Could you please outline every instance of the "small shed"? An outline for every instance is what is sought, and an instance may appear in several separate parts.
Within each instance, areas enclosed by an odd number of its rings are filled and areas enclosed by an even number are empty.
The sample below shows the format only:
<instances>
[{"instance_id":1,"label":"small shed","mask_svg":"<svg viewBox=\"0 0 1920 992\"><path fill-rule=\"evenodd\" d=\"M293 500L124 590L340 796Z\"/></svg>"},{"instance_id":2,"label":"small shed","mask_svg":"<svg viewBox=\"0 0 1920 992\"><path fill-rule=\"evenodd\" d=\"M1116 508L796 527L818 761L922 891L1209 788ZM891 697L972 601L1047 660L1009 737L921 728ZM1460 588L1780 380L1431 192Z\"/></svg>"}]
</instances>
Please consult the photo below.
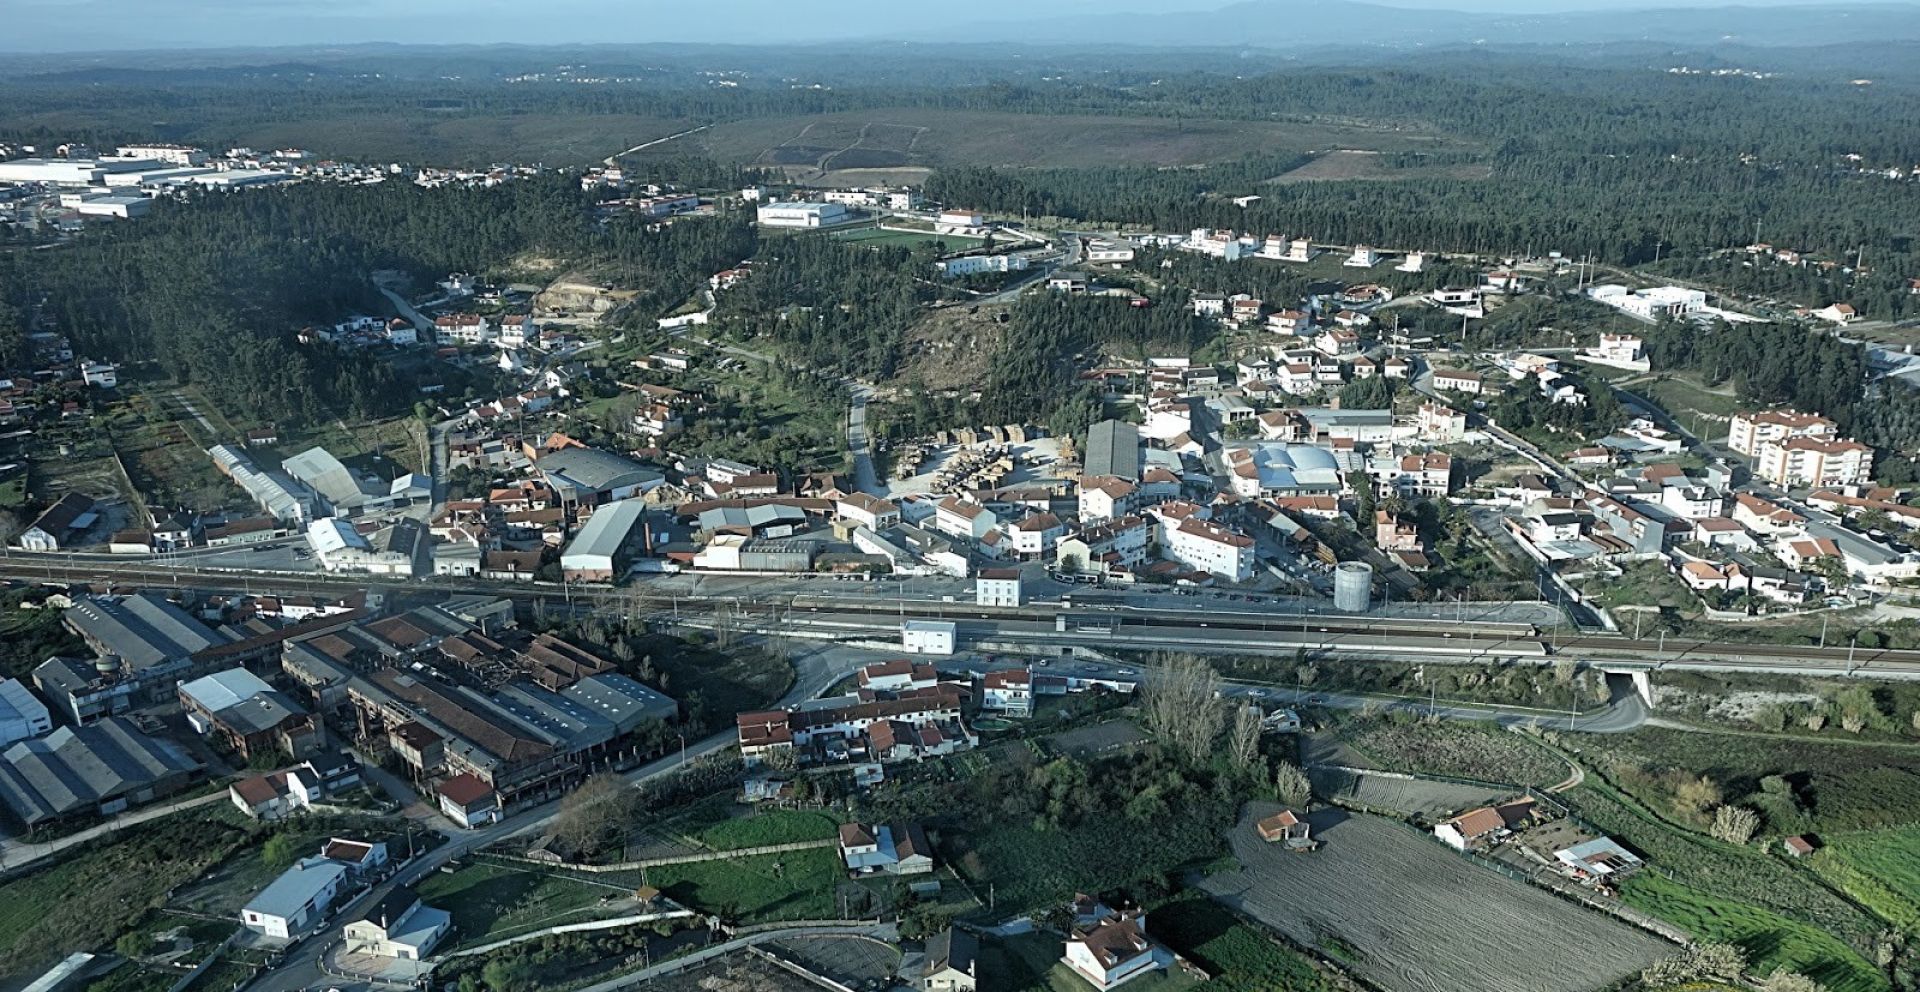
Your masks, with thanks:
<instances>
[{"instance_id":1,"label":"small shed","mask_svg":"<svg viewBox=\"0 0 1920 992\"><path fill-rule=\"evenodd\" d=\"M1811 835L1797 835L1786 838L1783 843L1785 851L1791 857L1800 858L1805 857L1815 851L1818 845Z\"/></svg>"},{"instance_id":2,"label":"small shed","mask_svg":"<svg viewBox=\"0 0 1920 992\"><path fill-rule=\"evenodd\" d=\"M1269 843L1283 843L1292 848L1311 847L1313 843L1308 822L1290 809L1282 810L1257 822L1256 828L1262 839Z\"/></svg>"}]
</instances>

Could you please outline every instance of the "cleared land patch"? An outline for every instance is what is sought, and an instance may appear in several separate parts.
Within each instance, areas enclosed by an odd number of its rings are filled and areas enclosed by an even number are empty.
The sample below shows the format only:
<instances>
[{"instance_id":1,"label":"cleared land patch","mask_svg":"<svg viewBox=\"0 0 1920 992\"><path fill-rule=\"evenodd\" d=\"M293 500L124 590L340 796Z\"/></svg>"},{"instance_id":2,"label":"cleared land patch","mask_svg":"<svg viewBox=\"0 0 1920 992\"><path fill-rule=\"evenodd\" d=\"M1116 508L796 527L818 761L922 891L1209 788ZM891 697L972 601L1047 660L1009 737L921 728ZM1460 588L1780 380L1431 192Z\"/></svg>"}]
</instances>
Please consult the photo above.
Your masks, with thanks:
<instances>
[{"instance_id":1,"label":"cleared land patch","mask_svg":"<svg viewBox=\"0 0 1920 992\"><path fill-rule=\"evenodd\" d=\"M1358 773L1334 768L1320 767L1309 770L1315 793L1337 802L1350 802L1369 808L1428 818L1441 818L1464 809L1490 804L1512 797L1514 789L1487 788L1414 779L1405 779L1379 774Z\"/></svg>"},{"instance_id":2,"label":"cleared land patch","mask_svg":"<svg viewBox=\"0 0 1920 992\"><path fill-rule=\"evenodd\" d=\"M1374 150L1338 149L1318 155L1309 162L1270 180L1274 184L1351 180L1467 179L1485 179L1491 175L1490 166L1480 163L1445 162L1441 163L1400 163Z\"/></svg>"},{"instance_id":3,"label":"cleared land patch","mask_svg":"<svg viewBox=\"0 0 1920 992\"><path fill-rule=\"evenodd\" d=\"M1385 151L1467 149L1467 144L1437 132L1381 127L1170 118L1024 114L1001 112L904 108L816 115L768 117L722 123L704 132L661 144L640 154L687 154L695 151L725 160L785 168L797 175L858 168L877 170L964 164L1067 168L1118 165L1185 166L1258 152L1269 154L1343 148Z\"/></svg>"},{"instance_id":4,"label":"cleared land patch","mask_svg":"<svg viewBox=\"0 0 1920 992\"><path fill-rule=\"evenodd\" d=\"M1675 948L1660 939L1605 916L1583 910L1548 893L1476 866L1404 825L1388 820L1324 810L1310 816L1323 848L1311 854L1292 854L1261 841L1251 825L1275 807L1256 804L1233 829L1229 840L1241 868L1209 877L1201 885L1218 899L1304 945L1316 947L1376 986L1414 992L1478 992L1491 988L1525 988L1559 992L1585 992L1636 972Z\"/></svg>"}]
</instances>

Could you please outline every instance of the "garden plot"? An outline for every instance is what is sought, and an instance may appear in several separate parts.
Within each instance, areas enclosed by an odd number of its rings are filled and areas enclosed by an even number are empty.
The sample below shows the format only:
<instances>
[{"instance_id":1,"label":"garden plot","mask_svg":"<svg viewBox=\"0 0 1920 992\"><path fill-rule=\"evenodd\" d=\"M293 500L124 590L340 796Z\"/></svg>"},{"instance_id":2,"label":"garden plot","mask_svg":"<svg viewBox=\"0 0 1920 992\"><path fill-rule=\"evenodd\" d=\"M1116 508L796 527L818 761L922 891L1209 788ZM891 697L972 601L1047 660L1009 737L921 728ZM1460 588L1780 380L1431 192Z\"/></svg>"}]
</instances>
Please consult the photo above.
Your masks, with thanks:
<instances>
[{"instance_id":1,"label":"garden plot","mask_svg":"<svg viewBox=\"0 0 1920 992\"><path fill-rule=\"evenodd\" d=\"M1523 988L1557 992L1579 992L1609 986L1676 949L1670 944L1609 917L1581 909L1546 892L1472 864L1403 824L1375 817L1323 810L1308 817L1323 847L1311 854L1294 854L1260 840L1252 824L1275 808L1257 803L1233 829L1229 840L1241 868L1209 877L1202 886L1222 902L1335 959L1373 985L1408 992L1482 992L1487 989Z\"/></svg>"},{"instance_id":2,"label":"garden plot","mask_svg":"<svg viewBox=\"0 0 1920 992\"><path fill-rule=\"evenodd\" d=\"M1364 807L1430 819L1441 819L1463 810L1489 805L1512 797L1516 790L1447 783L1326 767L1316 767L1309 770L1315 793L1332 801L1353 803Z\"/></svg>"}]
</instances>

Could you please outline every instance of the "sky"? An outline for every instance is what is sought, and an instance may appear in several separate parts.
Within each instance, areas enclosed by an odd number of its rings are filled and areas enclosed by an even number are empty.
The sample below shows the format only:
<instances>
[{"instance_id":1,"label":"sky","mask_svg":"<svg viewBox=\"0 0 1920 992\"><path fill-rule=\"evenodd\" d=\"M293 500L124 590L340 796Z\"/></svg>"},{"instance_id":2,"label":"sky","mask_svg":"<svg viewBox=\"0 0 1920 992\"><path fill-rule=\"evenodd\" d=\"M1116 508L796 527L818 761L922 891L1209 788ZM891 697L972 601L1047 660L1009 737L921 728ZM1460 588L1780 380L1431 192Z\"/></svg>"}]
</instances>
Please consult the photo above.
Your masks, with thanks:
<instances>
[{"instance_id":1,"label":"sky","mask_svg":"<svg viewBox=\"0 0 1920 992\"><path fill-rule=\"evenodd\" d=\"M975 0L961 8L887 0L819 0L803 5L787 0L705 0L694 6L683 0L503 0L4 0L0 51L41 52L392 42L419 43L766 42L788 37L810 42L835 37L892 37L907 40L936 40L941 27L998 21L1209 10L1229 0ZM1371 0L1411 8L1521 12L1724 6L1726 0ZM1744 0L1748 5L1835 4L1859 0ZM1276 8L1311 4L1314 0L1270 0Z\"/></svg>"}]
</instances>

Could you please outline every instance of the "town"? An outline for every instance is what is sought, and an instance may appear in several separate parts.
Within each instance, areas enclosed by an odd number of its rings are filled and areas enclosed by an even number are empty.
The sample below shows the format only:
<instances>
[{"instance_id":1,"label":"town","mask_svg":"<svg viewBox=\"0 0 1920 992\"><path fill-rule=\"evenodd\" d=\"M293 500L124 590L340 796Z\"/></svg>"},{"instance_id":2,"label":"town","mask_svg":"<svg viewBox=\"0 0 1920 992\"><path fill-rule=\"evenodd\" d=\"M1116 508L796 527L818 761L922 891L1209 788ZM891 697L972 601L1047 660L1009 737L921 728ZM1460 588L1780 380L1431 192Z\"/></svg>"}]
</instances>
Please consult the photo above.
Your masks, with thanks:
<instances>
[{"instance_id":1,"label":"town","mask_svg":"<svg viewBox=\"0 0 1920 992\"><path fill-rule=\"evenodd\" d=\"M183 128L0 128L0 893L0 978L31 992L573 992L918 988L932 992L1236 989L1904 991L1920 976L1920 761L1919 269L1904 237L1819 238L1777 217L1619 239L1369 220L1329 211L1323 190L1482 180L1465 145L1362 152L1340 145L1186 166L906 164L939 125L821 114L762 150L727 121L680 109L670 131L550 162L428 165L330 152L331 132L179 141ZM1909 203L1920 174L1875 143L1806 166L1874 203ZM647 71L583 61L444 88L605 91L650 85ZM714 68L674 100L842 101L832 87ZM1646 88L1777 87L1794 73L1763 67L1638 70Z\"/></svg>"}]
</instances>

